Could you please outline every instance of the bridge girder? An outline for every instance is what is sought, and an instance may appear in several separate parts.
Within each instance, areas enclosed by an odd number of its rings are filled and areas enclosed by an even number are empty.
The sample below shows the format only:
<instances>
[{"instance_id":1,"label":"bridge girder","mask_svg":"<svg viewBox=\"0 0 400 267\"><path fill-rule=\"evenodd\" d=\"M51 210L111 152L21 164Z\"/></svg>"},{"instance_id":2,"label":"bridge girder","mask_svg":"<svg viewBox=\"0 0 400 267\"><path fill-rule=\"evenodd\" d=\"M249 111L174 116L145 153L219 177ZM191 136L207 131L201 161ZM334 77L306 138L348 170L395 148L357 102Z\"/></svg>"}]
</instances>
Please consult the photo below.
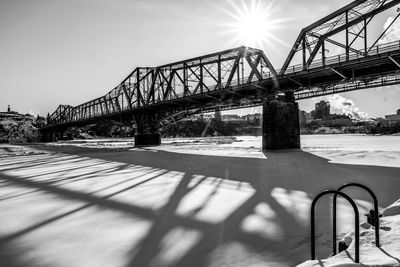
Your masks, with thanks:
<instances>
[{"instance_id":1,"label":"bridge girder","mask_svg":"<svg viewBox=\"0 0 400 267\"><path fill-rule=\"evenodd\" d=\"M303 70L307 70L313 66L315 61L318 60L318 64L326 65L327 53L326 45L329 44L337 48L344 50L347 58L352 54L357 54L367 56L370 49L376 45L389 27L377 38L373 40L367 33L371 21L375 19L376 15L385 11L399 4L400 0L357 0L332 13L303 29L302 29L282 67L279 71L280 76L289 73L294 69L298 69L299 67ZM298 54L301 58L302 64L294 66L294 59ZM393 23L400 17L400 12L392 22Z\"/></svg>"},{"instance_id":2,"label":"bridge girder","mask_svg":"<svg viewBox=\"0 0 400 267\"><path fill-rule=\"evenodd\" d=\"M54 112L47 118L48 122L53 123L55 123L61 121L66 121L70 119L69 115L73 109L73 107L69 105L59 105L56 110L55 112Z\"/></svg>"},{"instance_id":3,"label":"bridge girder","mask_svg":"<svg viewBox=\"0 0 400 267\"><path fill-rule=\"evenodd\" d=\"M51 123L65 123L84 120L97 117L121 113L128 111L133 111L167 102L180 106L183 99L193 102L203 103L202 98L211 98L217 102L223 100L220 92L224 91L235 94L235 92L227 89L245 84L249 84L267 78L273 77L274 88L278 88L276 71L262 50L242 46L237 48L177 62L156 67L138 67L131 73L117 86L105 95L75 107L64 108L60 106L51 116Z\"/></svg>"}]
</instances>

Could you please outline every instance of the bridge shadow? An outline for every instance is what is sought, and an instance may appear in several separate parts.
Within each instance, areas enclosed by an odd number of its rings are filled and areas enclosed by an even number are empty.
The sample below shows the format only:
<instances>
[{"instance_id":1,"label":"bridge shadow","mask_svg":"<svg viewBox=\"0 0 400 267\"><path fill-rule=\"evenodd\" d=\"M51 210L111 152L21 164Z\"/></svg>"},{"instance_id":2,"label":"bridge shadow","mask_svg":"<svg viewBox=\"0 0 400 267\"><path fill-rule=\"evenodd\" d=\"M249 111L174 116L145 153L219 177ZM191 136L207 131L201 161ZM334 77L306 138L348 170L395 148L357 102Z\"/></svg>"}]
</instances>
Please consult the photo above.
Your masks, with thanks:
<instances>
[{"instance_id":1,"label":"bridge shadow","mask_svg":"<svg viewBox=\"0 0 400 267\"><path fill-rule=\"evenodd\" d=\"M38 265L33 262L28 262L21 259L21 255L24 255L24 253L28 253L29 249L26 248L16 244L7 244L1 243L0 246L0 260L1 266L10 267L17 267L26 266L39 267L39 265Z\"/></svg>"},{"instance_id":2,"label":"bridge shadow","mask_svg":"<svg viewBox=\"0 0 400 267\"><path fill-rule=\"evenodd\" d=\"M378 196L381 206L387 206L393 202L400 184L398 168L335 164L330 163L325 159L303 151L267 152L264 159L192 155L153 150L142 151L83 149L67 148L65 152L70 154L75 163L85 159L119 163L119 165L100 170L87 171L83 178L63 170L64 177L54 178L58 174L56 169L48 178L39 180L33 175L26 177L17 177L5 174L0 169L0 179L9 183L39 190L72 200L77 200L86 203L77 207L35 223L23 229L0 239L3 246L24 235L39 228L44 227L91 206L119 211L129 215L142 217L152 221L151 227L139 243L131 247L126 266L154 267L159 266L173 267L188 266L241 266L259 263L269 263L275 266L292 266L309 258L309 232L308 211L310 202L314 195L325 189L337 187L346 182L359 182L372 188ZM184 173L164 204L155 209L142 206L134 201L122 201L119 197L126 193L135 194L135 189L144 187L171 171ZM127 170L129 166L146 166L149 170L150 177L132 185L131 182L138 178L127 171L127 177L94 190L85 191L65 186L84 180L98 180L104 174ZM317 234L320 243L319 256L328 256L330 247L330 234L326 235L325 227L330 227L330 210L328 201L322 201L318 206L318 225L322 225ZM353 197L370 202L369 196L363 192L351 191ZM23 163L28 169L45 163L33 159ZM65 159L54 157L51 162L62 165ZM109 192L110 188L118 188L111 193L99 195L103 191ZM8 164L6 170L12 170L17 165Z\"/></svg>"},{"instance_id":3,"label":"bridge shadow","mask_svg":"<svg viewBox=\"0 0 400 267\"><path fill-rule=\"evenodd\" d=\"M234 181L251 183L256 189L263 185L276 186L288 189L304 191L310 194L315 194L327 188L335 188L344 183L352 181L361 183L371 188L378 196L380 206L387 206L393 203L393 196L397 194L397 188L393 188L393 185L400 185L400 178L398 180L399 168L364 165L330 163L328 159L301 150L275 151L264 152L265 159L237 157L214 156L178 153L155 150L125 151L106 150L106 154L99 150L93 149L88 152L79 152L82 156L127 164L148 166L152 168L180 171L189 174L202 175L208 177L221 177ZM348 189L348 192L352 192L352 196L370 202L369 195L361 191ZM388 183L382 184L386 179Z\"/></svg>"}]
</instances>

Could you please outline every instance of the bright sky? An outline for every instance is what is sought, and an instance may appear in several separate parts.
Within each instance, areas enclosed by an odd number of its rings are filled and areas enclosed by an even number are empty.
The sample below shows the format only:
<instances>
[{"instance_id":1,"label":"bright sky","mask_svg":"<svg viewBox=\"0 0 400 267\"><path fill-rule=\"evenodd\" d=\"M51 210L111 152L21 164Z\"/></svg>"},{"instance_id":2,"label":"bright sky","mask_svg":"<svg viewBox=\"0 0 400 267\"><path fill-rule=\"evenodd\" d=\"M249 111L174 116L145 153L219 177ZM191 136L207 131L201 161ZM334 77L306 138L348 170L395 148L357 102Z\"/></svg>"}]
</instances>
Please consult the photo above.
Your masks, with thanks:
<instances>
[{"instance_id":1,"label":"bright sky","mask_svg":"<svg viewBox=\"0 0 400 267\"><path fill-rule=\"evenodd\" d=\"M8 103L16 111L44 115L55 110L59 104L69 104L74 106L105 94L113 88L137 66L155 66L243 45L236 31L229 30L237 21L238 12L234 6L241 7L244 1L234 0L94 0L0 0L0 111L6 111ZM263 49L276 68L280 68L301 29L342 6L348 4L350 0L323 1L319 0L283 0L275 1L265 0L260 2L263 7L268 7L268 19L272 22L268 27L268 36L255 47ZM351 99L358 108L373 117L394 113L400 106L400 91L397 86L383 89L373 89L343 94L344 97ZM316 100L300 101L300 107L311 111ZM381 22L381 31L387 18L383 18Z\"/></svg>"}]
</instances>

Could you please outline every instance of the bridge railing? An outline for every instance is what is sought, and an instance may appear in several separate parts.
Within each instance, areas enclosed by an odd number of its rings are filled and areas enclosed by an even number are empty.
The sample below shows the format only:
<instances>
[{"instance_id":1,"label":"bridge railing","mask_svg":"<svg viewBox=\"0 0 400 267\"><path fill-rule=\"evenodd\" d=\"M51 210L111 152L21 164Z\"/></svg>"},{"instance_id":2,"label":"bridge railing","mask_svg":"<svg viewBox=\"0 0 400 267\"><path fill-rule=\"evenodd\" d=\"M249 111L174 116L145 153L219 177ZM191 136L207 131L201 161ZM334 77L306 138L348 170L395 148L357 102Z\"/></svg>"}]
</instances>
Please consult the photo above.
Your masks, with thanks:
<instances>
[{"instance_id":1,"label":"bridge railing","mask_svg":"<svg viewBox=\"0 0 400 267\"><path fill-rule=\"evenodd\" d=\"M305 89L301 89L295 93L295 99L300 100L314 97L340 93L356 90L368 88L387 86L398 84L400 83L400 78L398 74L391 72L386 72L376 76L369 75L360 77L356 80L350 81L346 81L334 84L328 83L316 84L312 87Z\"/></svg>"},{"instance_id":2,"label":"bridge railing","mask_svg":"<svg viewBox=\"0 0 400 267\"><path fill-rule=\"evenodd\" d=\"M363 58L370 56L380 55L380 54L398 50L400 49L400 40L369 47L366 51L350 52L348 55L345 53L325 58L325 65L331 65L340 63L344 63L350 60L358 59ZM294 73L304 71L303 64L296 64L298 65L289 66L284 74ZM308 69L310 69L324 66L324 62L322 59L318 59L308 66ZM279 73L280 69L276 71Z\"/></svg>"},{"instance_id":3,"label":"bridge railing","mask_svg":"<svg viewBox=\"0 0 400 267\"><path fill-rule=\"evenodd\" d=\"M325 65L331 65L340 63L344 63L348 61L367 57L368 56L374 56L393 51L400 50L400 39L399 41L395 41L374 46L368 48L367 52L363 51L355 52L350 52L348 55L345 53L325 58ZM299 72L304 71L302 63L301 64L293 65L288 67L285 74L295 73ZM324 66L322 59L318 59L308 66L308 70L311 69ZM263 75L264 80L265 79L271 78L271 73L268 72ZM280 69L275 70L279 73L282 70Z\"/></svg>"}]
</instances>

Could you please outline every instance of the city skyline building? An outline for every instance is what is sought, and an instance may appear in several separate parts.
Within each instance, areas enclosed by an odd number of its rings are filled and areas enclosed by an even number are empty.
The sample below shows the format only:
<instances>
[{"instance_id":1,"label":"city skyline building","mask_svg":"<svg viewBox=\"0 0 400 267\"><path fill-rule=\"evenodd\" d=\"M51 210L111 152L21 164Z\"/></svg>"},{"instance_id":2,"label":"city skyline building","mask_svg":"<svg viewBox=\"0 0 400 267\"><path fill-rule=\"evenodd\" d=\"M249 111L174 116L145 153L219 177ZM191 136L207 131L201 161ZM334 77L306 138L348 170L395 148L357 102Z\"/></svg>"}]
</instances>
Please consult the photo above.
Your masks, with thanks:
<instances>
[{"instance_id":1,"label":"city skyline building","mask_svg":"<svg viewBox=\"0 0 400 267\"><path fill-rule=\"evenodd\" d=\"M314 119L327 119L330 115L330 104L328 101L322 100L321 101L315 104L315 110Z\"/></svg>"}]
</instances>

